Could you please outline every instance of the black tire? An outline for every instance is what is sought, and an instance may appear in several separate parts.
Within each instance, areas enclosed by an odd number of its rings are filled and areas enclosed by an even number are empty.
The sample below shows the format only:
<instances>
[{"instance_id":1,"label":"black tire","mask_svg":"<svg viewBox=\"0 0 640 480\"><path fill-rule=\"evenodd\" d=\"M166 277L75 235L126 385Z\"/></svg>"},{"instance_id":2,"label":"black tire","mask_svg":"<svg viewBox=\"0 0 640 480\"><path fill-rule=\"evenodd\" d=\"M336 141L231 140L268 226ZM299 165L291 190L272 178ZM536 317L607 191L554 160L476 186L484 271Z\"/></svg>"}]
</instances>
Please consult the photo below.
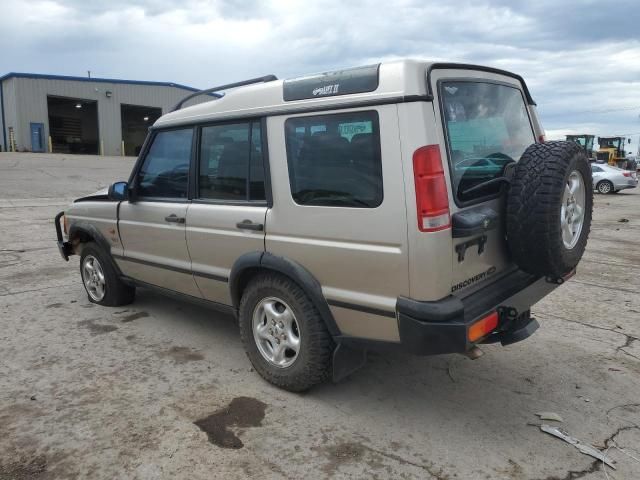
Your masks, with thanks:
<instances>
[{"instance_id":1,"label":"black tire","mask_svg":"<svg viewBox=\"0 0 640 480\"><path fill-rule=\"evenodd\" d=\"M129 304L133 302L135 298L135 287L126 284L119 278L112 259L100 246L93 242L83 243L80 259L80 272L87 295L90 302L105 306L120 306ZM104 296L99 300L93 298L86 285L83 269L86 258L91 256L98 260L104 276Z\"/></svg>"},{"instance_id":2,"label":"black tire","mask_svg":"<svg viewBox=\"0 0 640 480\"><path fill-rule=\"evenodd\" d=\"M241 340L248 357L255 370L267 381L283 389L294 392L301 392L327 380L330 374L331 358L334 346L332 339L321 316L301 287L287 277L272 272L255 277L249 284L243 293L239 308L239 323ZM285 367L278 367L269 362L259 351L253 332L253 315L258 303L269 297L275 297L283 300L293 311L300 335L300 348L292 365Z\"/></svg>"},{"instance_id":3,"label":"black tire","mask_svg":"<svg viewBox=\"0 0 640 480\"><path fill-rule=\"evenodd\" d=\"M593 202L592 175L588 160L583 150L574 142L552 141L529 146L515 167L513 178L508 192L506 226L508 245L514 261L524 271L541 276L560 277L566 274L576 267L584 252L591 224ZM582 178L585 196L582 228L575 243L571 248L567 248L562 240L561 219L562 200L568 179L572 172L577 172Z\"/></svg>"},{"instance_id":4,"label":"black tire","mask_svg":"<svg viewBox=\"0 0 640 480\"><path fill-rule=\"evenodd\" d=\"M614 188L613 183L607 180L603 180L597 183L596 187L597 191L602 194L609 194L614 193Z\"/></svg>"}]
</instances>

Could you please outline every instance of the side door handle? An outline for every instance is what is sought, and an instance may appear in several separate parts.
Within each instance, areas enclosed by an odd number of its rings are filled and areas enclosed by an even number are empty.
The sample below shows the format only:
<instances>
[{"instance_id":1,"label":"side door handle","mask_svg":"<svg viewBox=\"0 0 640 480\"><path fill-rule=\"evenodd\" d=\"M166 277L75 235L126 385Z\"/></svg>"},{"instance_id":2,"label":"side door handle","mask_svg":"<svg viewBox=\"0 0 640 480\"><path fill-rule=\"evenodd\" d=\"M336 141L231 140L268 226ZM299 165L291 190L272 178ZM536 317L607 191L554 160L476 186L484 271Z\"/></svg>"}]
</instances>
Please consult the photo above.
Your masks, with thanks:
<instances>
[{"instance_id":1,"label":"side door handle","mask_svg":"<svg viewBox=\"0 0 640 480\"><path fill-rule=\"evenodd\" d=\"M171 223L173 223L184 224L186 219L183 217L179 217L175 214L171 214L171 215L165 217L165 221Z\"/></svg>"},{"instance_id":2,"label":"side door handle","mask_svg":"<svg viewBox=\"0 0 640 480\"><path fill-rule=\"evenodd\" d=\"M247 219L237 223L236 226L239 229L251 230L256 231L263 231L265 226L261 223L254 223L250 220Z\"/></svg>"}]
</instances>

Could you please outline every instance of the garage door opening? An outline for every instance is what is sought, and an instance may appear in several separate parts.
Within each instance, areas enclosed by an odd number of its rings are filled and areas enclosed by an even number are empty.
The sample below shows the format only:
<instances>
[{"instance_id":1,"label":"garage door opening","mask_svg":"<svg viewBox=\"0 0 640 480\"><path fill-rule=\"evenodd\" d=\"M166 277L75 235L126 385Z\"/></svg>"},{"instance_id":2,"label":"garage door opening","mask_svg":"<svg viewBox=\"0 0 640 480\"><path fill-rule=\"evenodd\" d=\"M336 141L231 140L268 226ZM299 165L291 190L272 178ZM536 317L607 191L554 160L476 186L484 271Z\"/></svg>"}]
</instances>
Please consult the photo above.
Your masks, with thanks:
<instances>
[{"instance_id":1,"label":"garage door opening","mask_svg":"<svg viewBox=\"0 0 640 480\"><path fill-rule=\"evenodd\" d=\"M99 154L97 102L93 100L80 99L63 97L47 96L47 100L49 124L49 132L51 139L53 153L90 154Z\"/></svg>"},{"instance_id":2,"label":"garage door opening","mask_svg":"<svg viewBox=\"0 0 640 480\"><path fill-rule=\"evenodd\" d=\"M140 152L149 128L162 114L161 108L121 104L122 136L124 146L124 154L127 156L137 156Z\"/></svg>"}]
</instances>

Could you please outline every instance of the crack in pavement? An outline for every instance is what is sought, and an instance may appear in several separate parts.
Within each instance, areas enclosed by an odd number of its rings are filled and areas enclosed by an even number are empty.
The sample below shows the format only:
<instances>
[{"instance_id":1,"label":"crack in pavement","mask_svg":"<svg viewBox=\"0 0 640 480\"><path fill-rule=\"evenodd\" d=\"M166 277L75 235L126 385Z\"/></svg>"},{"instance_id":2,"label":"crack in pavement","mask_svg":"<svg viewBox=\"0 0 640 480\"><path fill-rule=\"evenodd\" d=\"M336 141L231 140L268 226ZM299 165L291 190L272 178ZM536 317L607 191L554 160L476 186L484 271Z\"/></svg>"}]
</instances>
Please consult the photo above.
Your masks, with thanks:
<instances>
[{"instance_id":1,"label":"crack in pavement","mask_svg":"<svg viewBox=\"0 0 640 480\"><path fill-rule=\"evenodd\" d=\"M640 340L638 337L630 336L632 335L625 334L626 338L625 342L623 345L619 346L616 348L616 352L621 352L632 357L637 359L640 360L640 357L630 353L625 350L624 349L631 346L634 342Z\"/></svg>"},{"instance_id":2,"label":"crack in pavement","mask_svg":"<svg viewBox=\"0 0 640 480\"><path fill-rule=\"evenodd\" d=\"M633 290L617 287L610 286L594 283L579 280L575 279L571 279L572 284L573 283L577 283L595 287L602 288L610 290L626 292L626 293L639 294L640 292Z\"/></svg>"},{"instance_id":3,"label":"crack in pavement","mask_svg":"<svg viewBox=\"0 0 640 480\"><path fill-rule=\"evenodd\" d=\"M620 408L633 407L640 407L640 403L627 403L629 404L624 404L615 406L608 410L607 410L606 414L609 415L612 411Z\"/></svg>"},{"instance_id":4,"label":"crack in pavement","mask_svg":"<svg viewBox=\"0 0 640 480\"><path fill-rule=\"evenodd\" d=\"M22 291L12 292L0 294L0 297L19 295L20 294L40 291L47 290L47 289L71 287L78 287L75 285L54 285L52 286L44 287L36 289L24 290Z\"/></svg>"},{"instance_id":5,"label":"crack in pavement","mask_svg":"<svg viewBox=\"0 0 640 480\"><path fill-rule=\"evenodd\" d=\"M630 267L629 266L629 264L622 263L616 262L610 262L601 260L597 260L585 258L584 258L580 261L582 262L600 264L604 265L613 266L618 266L626 268ZM624 273L638 275L640 272L636 272L632 271L630 272L626 272Z\"/></svg>"},{"instance_id":6,"label":"crack in pavement","mask_svg":"<svg viewBox=\"0 0 640 480\"><path fill-rule=\"evenodd\" d=\"M640 357L628 352L623 349L632 345L636 341L640 341L640 338L613 328L604 327L569 319L556 315L544 312L535 312L539 315L551 317L571 323L575 323L587 327L594 329L607 331L621 335L625 337L625 344L616 347L615 353L621 352L633 358L640 360Z\"/></svg>"},{"instance_id":7,"label":"crack in pavement","mask_svg":"<svg viewBox=\"0 0 640 480\"><path fill-rule=\"evenodd\" d=\"M564 477L554 476L548 476L540 480L576 480L584 477L599 470L599 466L602 464L601 460L596 459L586 468L582 470L569 470ZM640 429L640 426L636 425L626 426L620 427L603 442L605 452L610 446L610 445L619 434L625 431L636 429Z\"/></svg>"},{"instance_id":8,"label":"crack in pavement","mask_svg":"<svg viewBox=\"0 0 640 480\"><path fill-rule=\"evenodd\" d=\"M423 470L429 474L433 478L437 480L445 480L451 478L443 472L441 468L436 471L434 464L425 465L408 460L398 455L380 450L374 448L366 445L362 445L363 448L373 453L376 453L382 456L393 460L403 465L410 465Z\"/></svg>"}]
</instances>

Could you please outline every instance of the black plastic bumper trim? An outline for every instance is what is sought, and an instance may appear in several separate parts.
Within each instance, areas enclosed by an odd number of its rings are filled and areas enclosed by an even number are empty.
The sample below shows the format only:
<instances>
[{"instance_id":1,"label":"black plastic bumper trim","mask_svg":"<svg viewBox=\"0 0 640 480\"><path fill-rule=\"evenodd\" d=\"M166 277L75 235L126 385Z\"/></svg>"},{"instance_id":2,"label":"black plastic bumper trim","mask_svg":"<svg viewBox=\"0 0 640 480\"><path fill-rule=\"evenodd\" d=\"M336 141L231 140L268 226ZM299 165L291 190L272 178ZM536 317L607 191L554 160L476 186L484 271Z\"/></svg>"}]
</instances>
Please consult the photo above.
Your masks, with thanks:
<instances>
[{"instance_id":1,"label":"black plastic bumper trim","mask_svg":"<svg viewBox=\"0 0 640 480\"><path fill-rule=\"evenodd\" d=\"M201 272L191 270L148 261L130 257L114 254L112 254L112 258L116 259L144 265L176 272L197 276L198 277L210 279L222 282L228 282L228 278L223 276Z\"/></svg>"},{"instance_id":2,"label":"black plastic bumper trim","mask_svg":"<svg viewBox=\"0 0 640 480\"><path fill-rule=\"evenodd\" d=\"M331 306L353 310L358 311L365 313L370 314L392 318L396 318L396 313L393 311L389 311L370 307L358 304L349 303L335 300L327 300L327 303Z\"/></svg>"},{"instance_id":3,"label":"black plastic bumper trim","mask_svg":"<svg viewBox=\"0 0 640 480\"><path fill-rule=\"evenodd\" d=\"M464 314L464 306L461 299L452 295L437 301L421 301L415 300L405 297L398 297L396 309L400 313L414 318L427 320L435 322L446 322L459 317Z\"/></svg>"}]
</instances>

